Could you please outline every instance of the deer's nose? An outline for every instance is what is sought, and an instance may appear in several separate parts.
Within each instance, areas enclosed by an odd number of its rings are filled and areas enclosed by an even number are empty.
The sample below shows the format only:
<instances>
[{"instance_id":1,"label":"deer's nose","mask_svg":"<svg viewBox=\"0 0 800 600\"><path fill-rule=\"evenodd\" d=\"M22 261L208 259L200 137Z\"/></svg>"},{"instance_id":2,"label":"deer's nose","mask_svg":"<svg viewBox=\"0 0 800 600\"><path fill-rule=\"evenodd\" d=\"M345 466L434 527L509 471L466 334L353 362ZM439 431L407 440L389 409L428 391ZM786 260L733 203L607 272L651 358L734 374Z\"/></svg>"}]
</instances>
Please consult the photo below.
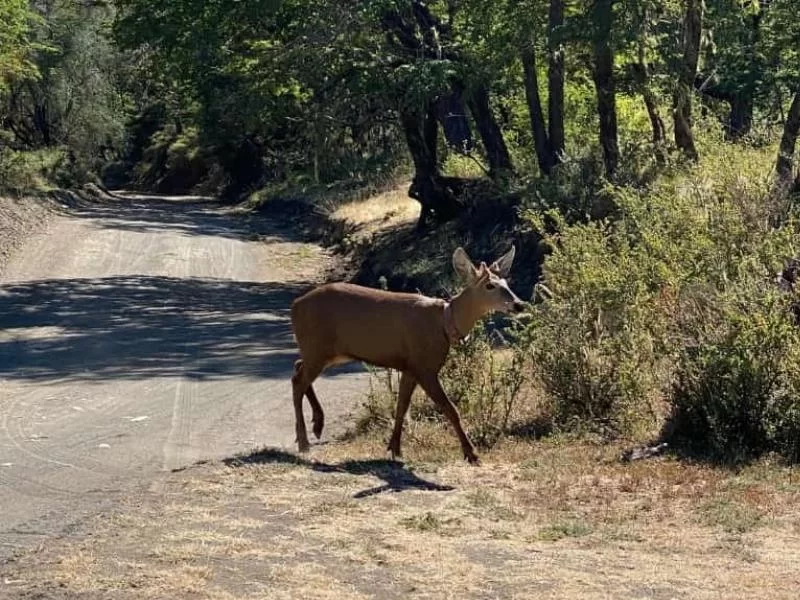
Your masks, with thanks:
<instances>
[{"instance_id":1,"label":"deer's nose","mask_svg":"<svg viewBox=\"0 0 800 600\"><path fill-rule=\"evenodd\" d=\"M513 304L513 311L516 313L520 313L525 311L526 305L524 302L520 301L515 301Z\"/></svg>"}]
</instances>

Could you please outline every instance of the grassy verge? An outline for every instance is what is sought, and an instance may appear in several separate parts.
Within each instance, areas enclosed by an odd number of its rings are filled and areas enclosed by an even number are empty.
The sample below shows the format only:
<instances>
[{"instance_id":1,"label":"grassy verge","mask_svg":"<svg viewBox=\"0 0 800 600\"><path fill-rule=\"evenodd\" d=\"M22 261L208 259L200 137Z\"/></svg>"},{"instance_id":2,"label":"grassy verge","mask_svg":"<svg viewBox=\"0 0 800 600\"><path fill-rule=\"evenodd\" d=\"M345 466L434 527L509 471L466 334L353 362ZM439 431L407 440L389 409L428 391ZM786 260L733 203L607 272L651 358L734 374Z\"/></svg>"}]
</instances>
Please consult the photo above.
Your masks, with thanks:
<instances>
[{"instance_id":1,"label":"grassy verge","mask_svg":"<svg viewBox=\"0 0 800 600\"><path fill-rule=\"evenodd\" d=\"M800 480L792 470L762 461L736 473L664 458L627 464L618 461L621 448L553 438L537 442L503 441L484 457L484 466L476 469L450 459L457 449L448 436L419 434L424 442L409 445L406 465L374 458L383 455L383 438L372 435L340 444L317 447L309 458L270 449L218 465L197 467L168 477L156 491L135 501L121 513L97 519L85 536L64 540L10 564L2 572L11 594L56 598L373 598L675 598L795 598L800 587Z\"/></svg>"}]
</instances>

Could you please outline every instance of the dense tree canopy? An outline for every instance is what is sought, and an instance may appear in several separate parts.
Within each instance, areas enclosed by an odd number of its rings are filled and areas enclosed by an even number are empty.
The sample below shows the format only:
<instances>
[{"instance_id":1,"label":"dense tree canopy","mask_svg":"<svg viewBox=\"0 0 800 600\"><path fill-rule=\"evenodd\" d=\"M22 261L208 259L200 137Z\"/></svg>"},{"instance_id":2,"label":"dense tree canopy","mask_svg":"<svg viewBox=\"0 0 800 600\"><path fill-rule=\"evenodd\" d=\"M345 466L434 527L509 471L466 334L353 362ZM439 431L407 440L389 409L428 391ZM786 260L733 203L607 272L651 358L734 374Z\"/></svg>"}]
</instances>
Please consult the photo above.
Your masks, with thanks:
<instances>
[{"instance_id":1,"label":"dense tree canopy","mask_svg":"<svg viewBox=\"0 0 800 600\"><path fill-rule=\"evenodd\" d=\"M27 0L1 0L0 5L0 91L6 90L13 80L19 77L32 76L35 72L35 68L29 59L28 53L31 47L29 34L33 15L29 9Z\"/></svg>"},{"instance_id":2,"label":"dense tree canopy","mask_svg":"<svg viewBox=\"0 0 800 600\"><path fill-rule=\"evenodd\" d=\"M446 0L208 0L76 2L6 0L0 3L0 86L4 147L13 149L62 148L86 173L113 161L139 184L186 189L210 177L236 196L263 183L302 177L324 182L390 171L409 159L414 171L410 194L423 204L423 218L450 219L468 206L466 174L483 174L503 188L511 178L549 177L562 161L601 156L607 178L619 179L640 151L662 164L671 156L702 160L702 149L696 140L698 119L710 128L712 115L730 143L764 143L784 135L776 170L785 179L794 173L795 118L800 78L800 33L792 0ZM454 160L465 167L446 170Z\"/></svg>"}]
</instances>

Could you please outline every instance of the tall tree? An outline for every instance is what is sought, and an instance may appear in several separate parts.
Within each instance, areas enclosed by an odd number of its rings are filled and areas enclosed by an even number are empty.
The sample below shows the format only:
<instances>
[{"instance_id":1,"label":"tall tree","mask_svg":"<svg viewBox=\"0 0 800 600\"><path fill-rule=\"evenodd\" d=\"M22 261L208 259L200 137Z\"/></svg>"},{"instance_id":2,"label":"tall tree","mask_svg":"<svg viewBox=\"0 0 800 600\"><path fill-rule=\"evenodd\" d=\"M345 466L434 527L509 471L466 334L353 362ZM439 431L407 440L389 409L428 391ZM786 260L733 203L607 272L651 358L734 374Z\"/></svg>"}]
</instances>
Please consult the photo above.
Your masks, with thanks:
<instances>
[{"instance_id":1,"label":"tall tree","mask_svg":"<svg viewBox=\"0 0 800 600\"><path fill-rule=\"evenodd\" d=\"M559 162L565 150L564 118L565 48L562 38L564 34L564 0L550 0L548 20L548 95L549 145L555 161Z\"/></svg>"},{"instance_id":2,"label":"tall tree","mask_svg":"<svg viewBox=\"0 0 800 600\"><path fill-rule=\"evenodd\" d=\"M606 175L610 177L614 175L619 163L619 155L616 98L614 75L614 55L611 43L614 0L594 0L591 16L594 28L593 35L593 53L594 57L593 74L597 98L597 107L600 124L600 142L603 152Z\"/></svg>"},{"instance_id":3,"label":"tall tree","mask_svg":"<svg viewBox=\"0 0 800 600\"><path fill-rule=\"evenodd\" d=\"M468 103L485 149L490 169L490 175L496 177L504 173L509 173L514 169L507 146L500 127L491 109L489 93L485 86L478 84L468 97Z\"/></svg>"},{"instance_id":4,"label":"tall tree","mask_svg":"<svg viewBox=\"0 0 800 600\"><path fill-rule=\"evenodd\" d=\"M785 190L791 187L794 174L794 157L797 138L800 131L800 89L795 92L786 120L780 145L776 166L779 186ZM800 173L798 173L797 185L800 186Z\"/></svg>"},{"instance_id":5,"label":"tall tree","mask_svg":"<svg viewBox=\"0 0 800 600\"><path fill-rule=\"evenodd\" d=\"M732 141L738 140L749 134L752 129L757 96L765 90L772 78L767 68L763 44L764 21L772 0L757 0L746 2L735 0L707 0L706 29L709 43L705 44L703 55L704 70L695 79L696 88L705 96L725 102L729 107L727 116L724 120L726 138Z\"/></svg>"},{"instance_id":6,"label":"tall tree","mask_svg":"<svg viewBox=\"0 0 800 600\"><path fill-rule=\"evenodd\" d=\"M36 69L37 77L15 77L9 82L4 125L13 135L13 145L23 149L34 149L42 147L69 147L68 157L76 173L96 169L107 160L106 152L122 144L125 115L125 99L119 89L118 78L121 72L120 54L111 44L105 32L111 16L111 9L105 4L38 2L32 3L35 13L28 35L32 43L27 56Z\"/></svg>"},{"instance_id":7,"label":"tall tree","mask_svg":"<svg viewBox=\"0 0 800 600\"><path fill-rule=\"evenodd\" d=\"M636 59L631 64L635 86L642 96L651 126L652 132L651 140L655 147L657 160L664 160L664 146L666 138L666 129L661 116L658 97L652 86L652 69L649 54L649 47L653 38L653 21L652 14L654 8L650 0L637 0L632 3L632 15L637 23L632 23L635 34L634 46Z\"/></svg>"},{"instance_id":8,"label":"tall tree","mask_svg":"<svg viewBox=\"0 0 800 600\"><path fill-rule=\"evenodd\" d=\"M564 63L564 4L562 0L551 0L546 17L543 5L533 3L522 5L518 2L509 3L506 16L510 37L520 49L524 89L533 144L540 173L548 175L560 161L565 149L564 130L564 84L565 80ZM536 53L543 52L546 59L547 71L547 108L543 105L539 78L540 68Z\"/></svg>"},{"instance_id":9,"label":"tall tree","mask_svg":"<svg viewBox=\"0 0 800 600\"><path fill-rule=\"evenodd\" d=\"M678 80L673 99L674 136L677 147L691 160L698 160L698 155L692 129L692 92L698 68L704 9L703 0L685 0L685 12L683 32L683 56L679 67Z\"/></svg>"},{"instance_id":10,"label":"tall tree","mask_svg":"<svg viewBox=\"0 0 800 600\"><path fill-rule=\"evenodd\" d=\"M31 50L30 29L30 22L34 16L29 9L28 0L1 0L0 5L0 92L4 91L12 81L20 77L26 77L35 73L35 66L30 60L29 54Z\"/></svg>"},{"instance_id":11,"label":"tall tree","mask_svg":"<svg viewBox=\"0 0 800 600\"><path fill-rule=\"evenodd\" d=\"M539 169L542 174L549 175L556 163L556 159L545 122L539 89L538 74L535 51L533 44L526 44L521 51L521 57L523 69L524 84L533 141Z\"/></svg>"}]
</instances>

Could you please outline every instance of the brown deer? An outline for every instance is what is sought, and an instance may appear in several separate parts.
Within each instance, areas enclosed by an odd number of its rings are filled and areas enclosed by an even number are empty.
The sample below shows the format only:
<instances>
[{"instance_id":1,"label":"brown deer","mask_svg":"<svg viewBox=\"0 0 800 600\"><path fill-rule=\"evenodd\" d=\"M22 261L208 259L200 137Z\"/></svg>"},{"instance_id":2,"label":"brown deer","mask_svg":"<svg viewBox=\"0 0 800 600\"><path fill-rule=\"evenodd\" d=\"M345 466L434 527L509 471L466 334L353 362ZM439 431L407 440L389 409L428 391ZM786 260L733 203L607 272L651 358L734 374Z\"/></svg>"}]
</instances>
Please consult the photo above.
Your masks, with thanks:
<instances>
[{"instance_id":1,"label":"brown deer","mask_svg":"<svg viewBox=\"0 0 800 600\"><path fill-rule=\"evenodd\" d=\"M294 301L291 308L291 319L301 358L296 362L292 382L298 448L302 452L308 451L309 445L301 400L306 394L312 409L314 435L320 438L324 425L324 413L312 386L313 381L329 366L355 360L401 372L394 428L388 447L393 458L401 456L401 436L403 423L414 389L419 384L451 423L460 442L465 459L472 463L478 462L473 445L463 429L458 411L442 388L438 376L452 344L464 338L480 318L493 311L522 312L526 306L510 289L506 280L515 256L514 246L508 252L489 267L483 262L476 268L462 247L455 250L452 259L455 270L466 282L466 287L448 302L415 294L389 292L343 283L322 285Z\"/></svg>"}]
</instances>

